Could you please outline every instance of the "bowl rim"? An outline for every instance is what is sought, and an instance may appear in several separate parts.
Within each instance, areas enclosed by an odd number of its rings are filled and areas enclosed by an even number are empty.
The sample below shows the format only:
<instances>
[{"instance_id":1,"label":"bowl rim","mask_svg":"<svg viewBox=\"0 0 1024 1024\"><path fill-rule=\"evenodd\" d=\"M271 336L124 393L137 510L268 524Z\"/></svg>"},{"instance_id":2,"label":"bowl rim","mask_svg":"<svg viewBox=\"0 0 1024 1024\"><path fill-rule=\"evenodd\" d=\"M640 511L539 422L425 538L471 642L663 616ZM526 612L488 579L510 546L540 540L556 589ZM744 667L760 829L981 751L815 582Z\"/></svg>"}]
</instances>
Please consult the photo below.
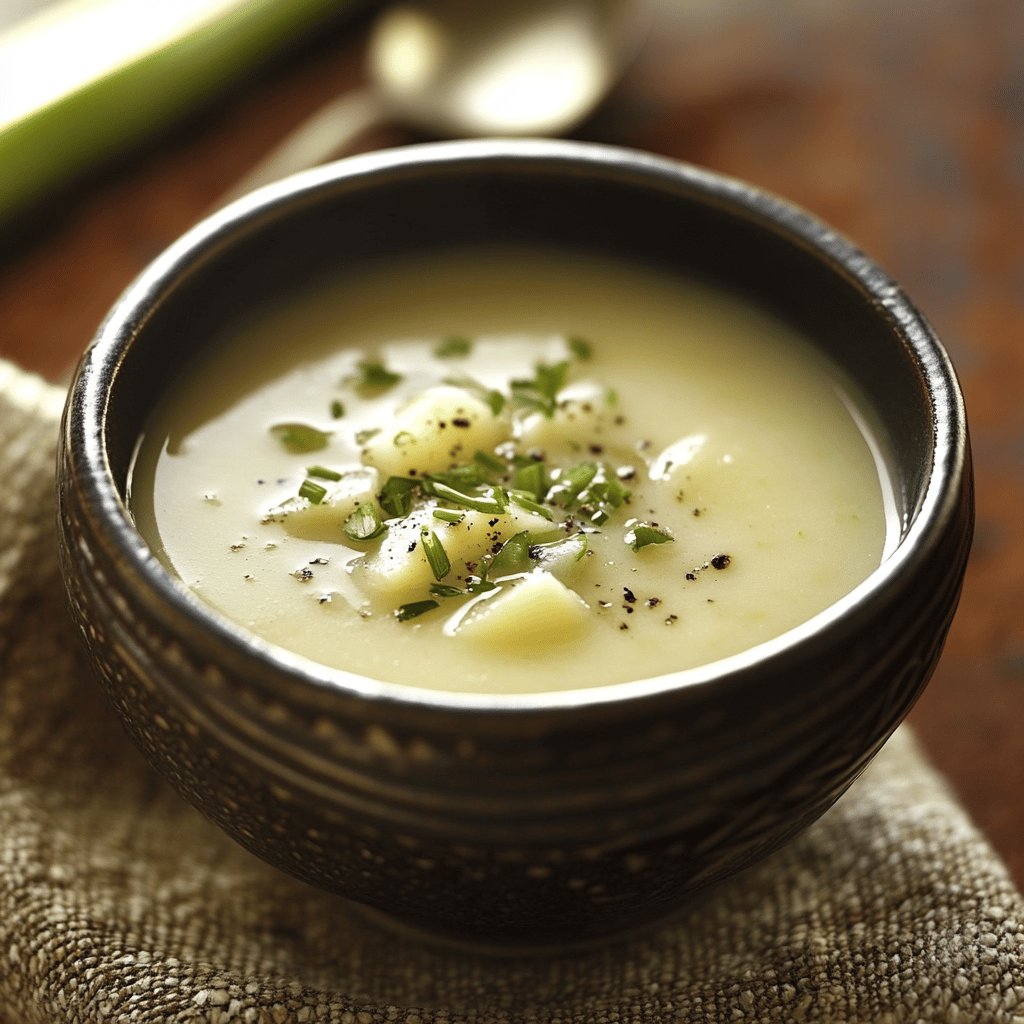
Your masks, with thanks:
<instances>
[{"instance_id":1,"label":"bowl rim","mask_svg":"<svg viewBox=\"0 0 1024 1024\"><path fill-rule=\"evenodd\" d=\"M690 691L739 682L756 667L788 657L864 613L876 594L901 588L931 552L957 510L969 459L964 401L949 357L929 324L895 281L848 239L794 203L744 181L673 159L622 147L562 140L483 139L421 144L357 155L296 174L245 195L197 223L147 266L118 298L81 358L66 401L62 439L71 475L105 549L130 571L171 623L199 622L207 642L253 668L283 672L301 685L343 693L355 699L447 712L486 711L502 716L619 705L653 698L672 691ZM504 694L439 690L375 679L324 665L269 642L217 612L160 563L140 534L117 490L105 443L109 396L128 349L169 294L209 259L261 226L338 189L371 187L396 175L426 175L499 165L581 174L597 174L637 186L675 191L722 207L807 249L871 301L912 355L927 389L933 431L928 451L927 482L915 516L903 525L902 537L881 564L846 595L802 623L769 640L714 662L643 679L576 689Z\"/></svg>"}]
</instances>

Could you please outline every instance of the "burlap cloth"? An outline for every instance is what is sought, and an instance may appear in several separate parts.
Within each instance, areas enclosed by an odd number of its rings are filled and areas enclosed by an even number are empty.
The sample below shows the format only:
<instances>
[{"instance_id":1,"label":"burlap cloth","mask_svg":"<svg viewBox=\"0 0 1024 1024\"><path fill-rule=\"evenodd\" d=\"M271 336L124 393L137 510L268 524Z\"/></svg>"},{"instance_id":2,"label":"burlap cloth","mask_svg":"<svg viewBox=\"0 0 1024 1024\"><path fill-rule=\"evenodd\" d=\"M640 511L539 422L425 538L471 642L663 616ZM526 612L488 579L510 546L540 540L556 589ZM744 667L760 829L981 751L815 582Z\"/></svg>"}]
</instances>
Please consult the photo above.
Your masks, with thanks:
<instances>
[{"instance_id":1,"label":"burlap cloth","mask_svg":"<svg viewBox=\"0 0 1024 1024\"><path fill-rule=\"evenodd\" d=\"M808 833L769 860L709 893L668 924L584 955L505 961L419 945L368 926L343 902L286 877L235 846L147 769L83 668L65 613L54 553L52 480L53 450L62 394L40 381L0 363L0 1012L3 1024L46 1022L333 1022L603 1024L679 1021L1024 1021L1024 904L997 859L917 750L906 728L897 733L855 787Z\"/></svg>"}]
</instances>

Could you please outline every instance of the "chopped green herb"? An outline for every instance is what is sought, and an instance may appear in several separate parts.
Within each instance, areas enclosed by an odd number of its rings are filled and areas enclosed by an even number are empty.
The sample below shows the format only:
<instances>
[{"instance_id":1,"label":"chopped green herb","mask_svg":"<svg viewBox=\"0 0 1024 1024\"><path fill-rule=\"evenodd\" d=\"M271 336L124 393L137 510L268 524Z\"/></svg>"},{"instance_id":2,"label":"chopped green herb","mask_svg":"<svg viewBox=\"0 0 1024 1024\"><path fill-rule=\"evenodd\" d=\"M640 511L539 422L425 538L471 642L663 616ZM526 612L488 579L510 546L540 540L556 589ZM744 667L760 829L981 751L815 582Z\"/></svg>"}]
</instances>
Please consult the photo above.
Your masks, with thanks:
<instances>
[{"instance_id":1,"label":"chopped green herb","mask_svg":"<svg viewBox=\"0 0 1024 1024\"><path fill-rule=\"evenodd\" d=\"M435 483L442 483L459 490L475 488L487 482L487 474L481 465L473 463L452 467L444 473L431 474L427 479L427 491L429 492Z\"/></svg>"},{"instance_id":2,"label":"chopped green herb","mask_svg":"<svg viewBox=\"0 0 1024 1024\"><path fill-rule=\"evenodd\" d=\"M343 478L341 473L320 465L307 466L307 473L309 476L332 481L339 481Z\"/></svg>"},{"instance_id":3,"label":"chopped green herb","mask_svg":"<svg viewBox=\"0 0 1024 1024\"><path fill-rule=\"evenodd\" d=\"M553 365L541 364L536 365L536 385L541 392L553 400L566 383L569 367L568 361L561 361Z\"/></svg>"},{"instance_id":4,"label":"chopped green herb","mask_svg":"<svg viewBox=\"0 0 1024 1024\"><path fill-rule=\"evenodd\" d=\"M492 560L488 569L488 575L496 577L508 576L522 571L528 567L529 535L527 531L522 531L507 539Z\"/></svg>"},{"instance_id":5,"label":"chopped green herb","mask_svg":"<svg viewBox=\"0 0 1024 1024\"><path fill-rule=\"evenodd\" d=\"M357 506L347 519L343 527L344 533L351 539L355 541L366 541L375 539L385 533L387 528L382 521L376 507L373 503L367 502Z\"/></svg>"},{"instance_id":6,"label":"chopped green herb","mask_svg":"<svg viewBox=\"0 0 1024 1024\"><path fill-rule=\"evenodd\" d=\"M649 545L663 544L669 542L674 542L674 538L665 531L641 522L632 526L625 535L625 542L631 546L632 550L637 551Z\"/></svg>"},{"instance_id":7,"label":"chopped green herb","mask_svg":"<svg viewBox=\"0 0 1024 1024\"><path fill-rule=\"evenodd\" d=\"M533 379L514 380L510 383L513 397L521 407L538 410L549 418L553 416L556 406L558 392L564 387L568 375L569 361L562 361L552 365L538 364L535 369L535 375Z\"/></svg>"},{"instance_id":8,"label":"chopped green herb","mask_svg":"<svg viewBox=\"0 0 1024 1024\"><path fill-rule=\"evenodd\" d=\"M355 443L361 446L365 444L370 440L381 432L379 428L371 428L358 431L355 434Z\"/></svg>"},{"instance_id":9,"label":"chopped green herb","mask_svg":"<svg viewBox=\"0 0 1024 1024\"><path fill-rule=\"evenodd\" d=\"M408 431L401 431L393 437L393 443L395 447L403 447L411 443L415 442L415 435Z\"/></svg>"},{"instance_id":10,"label":"chopped green herb","mask_svg":"<svg viewBox=\"0 0 1024 1024\"><path fill-rule=\"evenodd\" d=\"M533 499L533 495L529 492L511 489L508 492L509 499L515 504L524 510L538 514L549 520L553 520L553 514L551 510Z\"/></svg>"},{"instance_id":11,"label":"chopped green herb","mask_svg":"<svg viewBox=\"0 0 1024 1024\"><path fill-rule=\"evenodd\" d=\"M444 522L451 524L457 524L463 521L466 514L446 509L437 508L433 510L433 517Z\"/></svg>"},{"instance_id":12,"label":"chopped green herb","mask_svg":"<svg viewBox=\"0 0 1024 1024\"><path fill-rule=\"evenodd\" d=\"M580 361L588 361L592 356L592 347L588 341L578 336L572 336L567 339L568 347L575 358Z\"/></svg>"},{"instance_id":13,"label":"chopped green herb","mask_svg":"<svg viewBox=\"0 0 1024 1024\"><path fill-rule=\"evenodd\" d=\"M332 418L339 419L345 415L345 408L342 402L336 399L331 402L330 411Z\"/></svg>"},{"instance_id":14,"label":"chopped green herb","mask_svg":"<svg viewBox=\"0 0 1024 1024\"><path fill-rule=\"evenodd\" d=\"M270 430L287 450L294 453L306 453L322 449L327 446L330 433L305 424L297 423L283 423L272 426Z\"/></svg>"},{"instance_id":15,"label":"chopped green herb","mask_svg":"<svg viewBox=\"0 0 1024 1024\"><path fill-rule=\"evenodd\" d=\"M449 336L440 341L434 349L434 355L439 358L455 358L468 356L472 348L472 343L469 338L462 336Z\"/></svg>"},{"instance_id":16,"label":"chopped green herb","mask_svg":"<svg viewBox=\"0 0 1024 1024\"><path fill-rule=\"evenodd\" d=\"M517 466L514 475L514 487L521 492L528 492L535 500L539 500L547 493L548 487L547 473L543 463L529 459L525 464Z\"/></svg>"},{"instance_id":17,"label":"chopped green herb","mask_svg":"<svg viewBox=\"0 0 1024 1024\"><path fill-rule=\"evenodd\" d=\"M551 488L548 497L564 508L571 507L597 475L598 467L595 463L585 462L565 470Z\"/></svg>"},{"instance_id":18,"label":"chopped green herb","mask_svg":"<svg viewBox=\"0 0 1024 1024\"><path fill-rule=\"evenodd\" d=\"M586 462L554 473L554 482L547 490L538 492L541 500L558 503L563 509L577 511L596 525L602 525L610 519L611 513L629 500L630 493L606 465ZM530 480L528 469L524 466L518 479Z\"/></svg>"},{"instance_id":19,"label":"chopped green herb","mask_svg":"<svg viewBox=\"0 0 1024 1024\"><path fill-rule=\"evenodd\" d=\"M436 580L440 581L451 571L450 561L441 542L429 527L423 526L420 532L420 538L425 555Z\"/></svg>"},{"instance_id":20,"label":"chopped green herb","mask_svg":"<svg viewBox=\"0 0 1024 1024\"><path fill-rule=\"evenodd\" d=\"M474 454L474 461L480 466L492 474L497 475L503 475L506 471L506 463L496 455L482 450L477 450Z\"/></svg>"},{"instance_id":21,"label":"chopped green herb","mask_svg":"<svg viewBox=\"0 0 1024 1024\"><path fill-rule=\"evenodd\" d=\"M594 480L579 497L581 504L580 511L596 525L602 525L610 519L611 512L621 507L629 499L629 492L616 477L608 472L606 467L602 467L601 478Z\"/></svg>"},{"instance_id":22,"label":"chopped green herb","mask_svg":"<svg viewBox=\"0 0 1024 1024\"><path fill-rule=\"evenodd\" d=\"M441 583L430 584L429 591L432 595L446 598L464 596L466 592L457 587Z\"/></svg>"},{"instance_id":23,"label":"chopped green herb","mask_svg":"<svg viewBox=\"0 0 1024 1024\"><path fill-rule=\"evenodd\" d=\"M394 518L405 517L411 511L415 493L421 486L421 481L410 478L391 476L385 483L379 496L381 506L388 516Z\"/></svg>"},{"instance_id":24,"label":"chopped green herb","mask_svg":"<svg viewBox=\"0 0 1024 1024\"><path fill-rule=\"evenodd\" d=\"M504 513L508 508L507 496L501 487L488 487L483 489L483 493L477 494L467 494L440 481L432 482L434 494L445 500L472 510L493 514Z\"/></svg>"},{"instance_id":25,"label":"chopped green herb","mask_svg":"<svg viewBox=\"0 0 1024 1024\"><path fill-rule=\"evenodd\" d=\"M424 600L405 604L398 607L394 613L399 622L408 621L434 609L439 607L439 602L432 600Z\"/></svg>"},{"instance_id":26,"label":"chopped green herb","mask_svg":"<svg viewBox=\"0 0 1024 1024\"><path fill-rule=\"evenodd\" d=\"M363 397L372 397L386 392L402 380L402 375L389 370L381 361L365 360L358 363L359 376L356 380L356 389Z\"/></svg>"},{"instance_id":27,"label":"chopped green herb","mask_svg":"<svg viewBox=\"0 0 1024 1024\"><path fill-rule=\"evenodd\" d=\"M327 489L310 479L305 479L299 488L298 496L308 499L312 504L319 505L327 494Z\"/></svg>"},{"instance_id":28,"label":"chopped green herb","mask_svg":"<svg viewBox=\"0 0 1024 1024\"><path fill-rule=\"evenodd\" d=\"M560 565L570 564L581 560L589 549L589 542L587 536L581 532L571 536L544 543L531 544L528 551L529 558L542 567L550 570L555 569Z\"/></svg>"},{"instance_id":29,"label":"chopped green herb","mask_svg":"<svg viewBox=\"0 0 1024 1024\"><path fill-rule=\"evenodd\" d=\"M630 493L622 484L616 476L606 472L603 479L598 481L591 485L590 492L597 500L614 508L618 508L629 499Z\"/></svg>"},{"instance_id":30,"label":"chopped green herb","mask_svg":"<svg viewBox=\"0 0 1024 1024\"><path fill-rule=\"evenodd\" d=\"M471 594L477 594L492 591L498 588L497 584L490 581L484 576L469 576L466 581L467 583L467 592Z\"/></svg>"}]
</instances>

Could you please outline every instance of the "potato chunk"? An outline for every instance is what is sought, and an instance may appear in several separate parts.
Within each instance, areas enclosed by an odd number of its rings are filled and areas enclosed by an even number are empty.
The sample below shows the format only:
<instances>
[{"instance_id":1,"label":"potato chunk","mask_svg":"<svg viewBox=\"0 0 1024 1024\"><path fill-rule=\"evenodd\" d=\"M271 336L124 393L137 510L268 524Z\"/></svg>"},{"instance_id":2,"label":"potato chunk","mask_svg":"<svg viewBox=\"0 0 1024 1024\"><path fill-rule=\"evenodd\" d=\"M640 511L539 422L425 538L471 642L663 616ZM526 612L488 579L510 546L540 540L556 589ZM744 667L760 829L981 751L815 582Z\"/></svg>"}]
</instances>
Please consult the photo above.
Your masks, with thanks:
<instances>
[{"instance_id":1,"label":"potato chunk","mask_svg":"<svg viewBox=\"0 0 1024 1024\"><path fill-rule=\"evenodd\" d=\"M584 380L561 391L553 415L549 417L539 413L531 413L524 418L519 427L519 443L524 448L535 448L544 451L560 451L573 442L582 445L598 444L602 446L618 443L622 445L621 430L616 429L614 408L608 404L607 389ZM628 446L623 449L628 453Z\"/></svg>"},{"instance_id":2,"label":"potato chunk","mask_svg":"<svg viewBox=\"0 0 1024 1024\"><path fill-rule=\"evenodd\" d=\"M345 522L358 505L374 502L378 481L378 473L370 467L359 467L344 472L341 479L336 482L321 481L328 492L319 504L315 504L303 497L295 496L269 510L262 519L262 523L280 523L290 535L310 540L346 543L343 529Z\"/></svg>"},{"instance_id":3,"label":"potato chunk","mask_svg":"<svg viewBox=\"0 0 1024 1024\"><path fill-rule=\"evenodd\" d=\"M361 452L364 463L376 467L385 479L390 476L421 476L442 471L471 461L476 450L490 451L508 435L508 424L494 413L485 402L459 387L441 385L426 390L398 410L392 423L369 440Z\"/></svg>"},{"instance_id":4,"label":"potato chunk","mask_svg":"<svg viewBox=\"0 0 1024 1024\"><path fill-rule=\"evenodd\" d=\"M459 622L454 631L456 636L497 651L542 654L545 648L570 642L583 634L587 627L588 605L581 597L544 570L535 569L521 580L491 598L477 602Z\"/></svg>"}]
</instances>

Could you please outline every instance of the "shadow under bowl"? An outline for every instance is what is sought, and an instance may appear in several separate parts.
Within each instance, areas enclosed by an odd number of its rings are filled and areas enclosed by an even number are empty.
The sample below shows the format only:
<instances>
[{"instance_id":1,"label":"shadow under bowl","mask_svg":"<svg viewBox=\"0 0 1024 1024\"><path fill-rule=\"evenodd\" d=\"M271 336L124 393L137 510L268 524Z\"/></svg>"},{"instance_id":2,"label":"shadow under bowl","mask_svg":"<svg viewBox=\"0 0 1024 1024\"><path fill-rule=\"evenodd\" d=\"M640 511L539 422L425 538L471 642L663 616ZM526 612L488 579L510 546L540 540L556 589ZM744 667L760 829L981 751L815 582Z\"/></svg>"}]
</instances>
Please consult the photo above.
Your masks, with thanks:
<instances>
[{"instance_id":1,"label":"shadow under bowl","mask_svg":"<svg viewBox=\"0 0 1024 1024\"><path fill-rule=\"evenodd\" d=\"M487 141L419 146L358 157L302 174L244 199L195 227L142 274L116 305L82 359L66 408L59 464L59 524L62 565L73 613L109 697L147 757L184 796L249 850L294 875L431 933L498 946L571 943L612 935L670 912L691 893L760 859L815 820L845 791L901 720L933 672L957 602L971 538L973 505L965 415L953 370L929 326L887 275L837 234L793 206L742 183L645 154L566 142ZM319 667L253 637L220 617L163 568L137 531L125 506L131 460L148 413L182 364L254 302L298 294L309 281L433 248L498 243L579 248L719 284L783 319L823 348L867 396L887 449L902 529L898 545L878 569L846 598L779 639L708 667L600 689L499 698L418 690Z\"/></svg>"}]
</instances>

